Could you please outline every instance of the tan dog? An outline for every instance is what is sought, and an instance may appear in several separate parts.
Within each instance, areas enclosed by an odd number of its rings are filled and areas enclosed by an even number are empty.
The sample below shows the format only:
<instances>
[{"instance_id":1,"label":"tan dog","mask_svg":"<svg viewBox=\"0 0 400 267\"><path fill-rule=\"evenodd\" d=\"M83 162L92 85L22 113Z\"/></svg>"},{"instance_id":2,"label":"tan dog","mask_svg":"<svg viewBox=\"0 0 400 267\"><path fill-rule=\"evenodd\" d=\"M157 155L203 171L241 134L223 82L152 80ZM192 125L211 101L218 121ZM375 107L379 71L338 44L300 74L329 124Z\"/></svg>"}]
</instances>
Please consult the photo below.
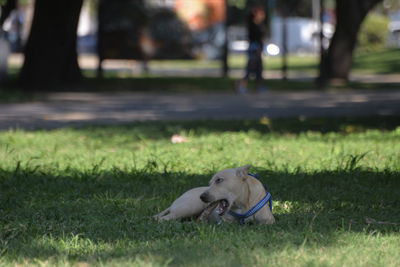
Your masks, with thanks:
<instances>
[{"instance_id":1,"label":"tan dog","mask_svg":"<svg viewBox=\"0 0 400 267\"><path fill-rule=\"evenodd\" d=\"M156 215L154 217L156 220L163 221L181 219L193 217L200 215L203 211L208 205L206 202L201 201L200 197L209 187L196 187L186 192L178 198L172 203L170 207Z\"/></svg>"},{"instance_id":2,"label":"tan dog","mask_svg":"<svg viewBox=\"0 0 400 267\"><path fill-rule=\"evenodd\" d=\"M245 213L254 206L262 199L266 196L266 192L261 182L248 174L250 166L248 165L243 167L223 170L215 174L209 182L210 187L197 187L186 192L172 203L170 207L153 217L160 221L188 218L200 215L210 203L219 202L214 211L221 216L223 221L235 221L236 219L227 212L231 210L238 213ZM245 222L252 221L267 224L273 224L275 220L267 204L256 213L245 220Z\"/></svg>"},{"instance_id":3,"label":"tan dog","mask_svg":"<svg viewBox=\"0 0 400 267\"><path fill-rule=\"evenodd\" d=\"M225 221L231 221L236 219L234 217L226 213L226 211L231 210L239 214L243 214L256 205L259 201L265 197L267 193L262 183L257 179L247 174L251 166L247 165L243 167L224 170L215 174L209 182L210 186L200 197L205 203L210 203L217 201L221 201L223 207L219 207ZM264 205L260 210L250 217L246 218L245 222L252 221L264 224L271 224L276 222L268 205Z\"/></svg>"}]
</instances>

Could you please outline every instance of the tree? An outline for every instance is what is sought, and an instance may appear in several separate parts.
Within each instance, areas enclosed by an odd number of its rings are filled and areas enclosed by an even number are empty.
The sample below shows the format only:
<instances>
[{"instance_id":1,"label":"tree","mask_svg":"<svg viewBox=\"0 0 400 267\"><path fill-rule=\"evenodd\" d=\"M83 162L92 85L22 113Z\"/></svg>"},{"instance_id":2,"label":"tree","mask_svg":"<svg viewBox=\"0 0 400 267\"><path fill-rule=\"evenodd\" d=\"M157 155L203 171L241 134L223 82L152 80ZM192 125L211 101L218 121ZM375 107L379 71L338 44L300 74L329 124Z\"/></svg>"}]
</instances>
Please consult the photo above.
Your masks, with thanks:
<instances>
[{"instance_id":1,"label":"tree","mask_svg":"<svg viewBox=\"0 0 400 267\"><path fill-rule=\"evenodd\" d=\"M353 53L357 43L357 38L361 25L369 11L377 4L384 0L336 0L336 10L337 22L336 29L330 44L327 54L321 58L320 73L319 81L323 84L334 80L342 82L346 82L348 79L352 65Z\"/></svg>"},{"instance_id":2,"label":"tree","mask_svg":"<svg viewBox=\"0 0 400 267\"><path fill-rule=\"evenodd\" d=\"M77 28L83 0L59 0L55 1L43 0L36 0L33 20L29 37L25 49L25 60L20 75L20 80L23 84L30 85L29 89L38 86L44 86L59 83L74 82L80 80L82 76L78 65L76 44L77 38Z\"/></svg>"}]
</instances>

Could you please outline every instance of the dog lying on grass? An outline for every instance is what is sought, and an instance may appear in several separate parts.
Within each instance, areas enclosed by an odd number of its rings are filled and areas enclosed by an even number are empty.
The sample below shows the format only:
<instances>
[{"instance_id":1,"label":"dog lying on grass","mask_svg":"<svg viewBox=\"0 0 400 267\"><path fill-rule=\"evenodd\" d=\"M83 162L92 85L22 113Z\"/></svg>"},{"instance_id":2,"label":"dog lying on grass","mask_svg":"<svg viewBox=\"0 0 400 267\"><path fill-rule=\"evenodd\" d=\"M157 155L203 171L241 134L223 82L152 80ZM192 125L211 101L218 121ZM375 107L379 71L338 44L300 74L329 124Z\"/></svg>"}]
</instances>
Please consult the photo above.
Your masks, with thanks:
<instances>
[{"instance_id":1,"label":"dog lying on grass","mask_svg":"<svg viewBox=\"0 0 400 267\"><path fill-rule=\"evenodd\" d=\"M273 224L275 220L270 207L266 203L266 198L269 194L259 180L248 174L250 166L247 165L239 168L227 169L215 174L210 181L208 187L196 187L186 192L174 201L169 208L154 216L157 221L165 221L198 217L199 220L205 220L221 222L222 221L230 222L239 220L242 223L252 221L263 224ZM248 213L257 206L260 206L254 214ZM263 205L259 205L262 201ZM248 214L245 216L241 215Z\"/></svg>"}]
</instances>

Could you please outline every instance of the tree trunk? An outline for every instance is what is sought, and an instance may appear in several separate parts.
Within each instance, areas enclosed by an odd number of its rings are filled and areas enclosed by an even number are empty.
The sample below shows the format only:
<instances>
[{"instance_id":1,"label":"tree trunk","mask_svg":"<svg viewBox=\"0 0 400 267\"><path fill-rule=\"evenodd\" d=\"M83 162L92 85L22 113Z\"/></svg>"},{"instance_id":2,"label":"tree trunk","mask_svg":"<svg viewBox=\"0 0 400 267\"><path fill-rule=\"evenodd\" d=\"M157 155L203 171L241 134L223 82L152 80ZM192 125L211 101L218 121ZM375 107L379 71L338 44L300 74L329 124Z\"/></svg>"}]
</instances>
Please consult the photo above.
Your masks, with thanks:
<instances>
[{"instance_id":1,"label":"tree trunk","mask_svg":"<svg viewBox=\"0 0 400 267\"><path fill-rule=\"evenodd\" d=\"M29 85L29 89L39 86L46 86L61 83L66 83L79 81L82 77L78 63L76 46L77 38L77 28L83 0L36 0L33 20L30 34L25 49L25 60L20 75L20 81L25 85Z\"/></svg>"},{"instance_id":2,"label":"tree trunk","mask_svg":"<svg viewBox=\"0 0 400 267\"><path fill-rule=\"evenodd\" d=\"M337 23L335 32L330 44L327 55L323 59L320 66L320 75L319 79L323 83L334 81L346 82L348 79L352 65L353 53L357 43L357 38L362 22L370 10L378 3L383 0L336 0L336 9Z\"/></svg>"}]
</instances>

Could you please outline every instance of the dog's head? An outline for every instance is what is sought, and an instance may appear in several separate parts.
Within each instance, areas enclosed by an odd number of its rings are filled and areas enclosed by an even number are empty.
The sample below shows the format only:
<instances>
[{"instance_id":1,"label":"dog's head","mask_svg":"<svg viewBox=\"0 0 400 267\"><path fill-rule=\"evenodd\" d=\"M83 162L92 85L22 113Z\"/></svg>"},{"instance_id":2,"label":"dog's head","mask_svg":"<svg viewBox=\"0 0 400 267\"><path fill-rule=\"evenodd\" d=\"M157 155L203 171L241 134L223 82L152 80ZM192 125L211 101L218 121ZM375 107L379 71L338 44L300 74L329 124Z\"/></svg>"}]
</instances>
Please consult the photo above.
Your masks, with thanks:
<instances>
[{"instance_id":1,"label":"dog's head","mask_svg":"<svg viewBox=\"0 0 400 267\"><path fill-rule=\"evenodd\" d=\"M224 170L217 173L213 176L209 183L209 189L204 192L200 197L203 202L208 203L217 201L221 201L221 214L230 209L230 208L240 195L242 194L245 181L248 177L248 172L251 165L247 165L242 167Z\"/></svg>"}]
</instances>

